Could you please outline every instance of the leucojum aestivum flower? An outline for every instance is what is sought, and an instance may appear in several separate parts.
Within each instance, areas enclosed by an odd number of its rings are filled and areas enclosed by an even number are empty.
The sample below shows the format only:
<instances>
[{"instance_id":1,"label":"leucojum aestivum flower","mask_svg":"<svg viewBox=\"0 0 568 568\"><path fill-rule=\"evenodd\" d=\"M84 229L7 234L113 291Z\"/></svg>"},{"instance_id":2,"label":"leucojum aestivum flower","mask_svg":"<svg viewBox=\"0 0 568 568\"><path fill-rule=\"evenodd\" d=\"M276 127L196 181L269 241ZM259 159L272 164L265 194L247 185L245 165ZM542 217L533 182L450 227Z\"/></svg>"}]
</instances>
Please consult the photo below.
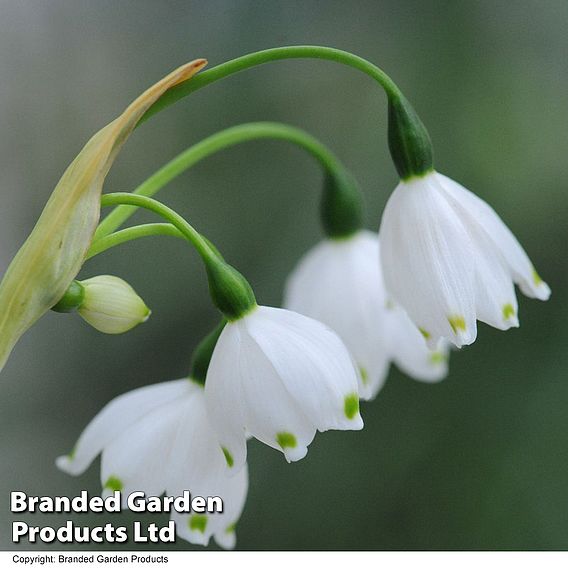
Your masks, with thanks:
<instances>
[{"instance_id":1,"label":"leucojum aestivum flower","mask_svg":"<svg viewBox=\"0 0 568 568\"><path fill-rule=\"evenodd\" d=\"M281 452L288 463L304 458L318 431L362 429L359 401L377 397L393 363L416 380L435 383L448 373L449 345L460 347L476 340L476 319L503 330L520 324L514 283L528 296L546 300L550 292L514 236L489 205L455 182L433 170L431 140L422 122L390 77L370 62L344 51L314 46L291 46L249 54L200 73L207 61L198 59L169 74L134 101L124 113L92 137L61 178L31 234L10 265L0 285L0 369L23 333L49 310L77 314L102 333L124 333L150 318L150 310L129 284L117 276L104 275L78 280L83 263L109 249L142 237L168 235L183 239L195 249L204 265L212 303L222 315L221 324L196 347L188 377L139 388L108 403L88 425L69 454L57 458L57 467L72 475L81 475L100 453L102 491L143 492L147 495L178 495L187 490L195 494L221 496L225 506L223 514L172 513L179 537L206 546L212 536L221 547L232 548L236 543L236 529L248 492L247 444L253 438ZM388 145L401 181L387 203L378 235L365 228L361 193L353 175L326 146L302 130L279 123L248 123L223 130L185 150L130 193L102 193L103 182L120 148L137 125L178 100L222 78L261 64L287 58L325 59L354 67L372 77L386 92L389 112ZM268 138L292 142L307 151L322 166L324 177L320 216L326 238L302 258L285 283L284 308L260 306L249 283L185 218L153 197L163 186L202 159L237 143ZM139 208L154 212L162 221L120 228ZM100 207L115 207L100 223Z\"/></svg>"}]
</instances>

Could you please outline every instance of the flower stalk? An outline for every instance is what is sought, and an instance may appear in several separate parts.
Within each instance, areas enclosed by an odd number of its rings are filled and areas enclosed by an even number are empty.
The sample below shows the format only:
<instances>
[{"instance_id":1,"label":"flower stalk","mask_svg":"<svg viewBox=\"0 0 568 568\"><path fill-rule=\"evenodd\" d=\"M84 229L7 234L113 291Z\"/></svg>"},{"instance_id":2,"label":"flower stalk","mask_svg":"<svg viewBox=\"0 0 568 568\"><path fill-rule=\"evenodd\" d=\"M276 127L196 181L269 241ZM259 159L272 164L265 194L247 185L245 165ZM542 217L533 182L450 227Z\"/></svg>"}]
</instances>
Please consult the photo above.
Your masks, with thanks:
<instances>
[{"instance_id":1,"label":"flower stalk","mask_svg":"<svg viewBox=\"0 0 568 568\"><path fill-rule=\"evenodd\" d=\"M339 63L361 71L376 81L384 90L387 96L389 105L389 149L397 171L403 180L416 176L420 177L433 169L432 145L426 128L408 101L394 82L382 69L361 57L345 51L329 47L309 46L288 46L268 49L245 55L221 64L202 73L191 82L177 86L160 97L147 111L140 123L183 98L196 91L219 80L248 69L274 61L290 59L320 59Z\"/></svg>"},{"instance_id":2,"label":"flower stalk","mask_svg":"<svg viewBox=\"0 0 568 568\"><path fill-rule=\"evenodd\" d=\"M288 125L270 122L254 122L235 126L214 134L187 149L162 167L135 189L132 194L150 197L154 196L171 181L204 159L218 152L241 143L266 139L287 141L296 145L303 149L316 159L325 171L324 196L322 210L322 219L328 236L342 237L362 226L362 196L353 178L340 161L328 148L314 137L302 130ZM95 234L96 243L116 230L135 213L136 207L121 205L111 212L100 224Z\"/></svg>"},{"instance_id":3,"label":"flower stalk","mask_svg":"<svg viewBox=\"0 0 568 568\"><path fill-rule=\"evenodd\" d=\"M238 320L256 307L256 300L250 284L237 270L225 262L215 247L179 214L165 205L149 197L124 193L111 193L103 196L101 200L101 206L128 205L139 207L152 211L161 216L175 227L194 247L204 262L209 280L209 286L211 297L215 305L225 316L230 321Z\"/></svg>"},{"instance_id":4,"label":"flower stalk","mask_svg":"<svg viewBox=\"0 0 568 568\"><path fill-rule=\"evenodd\" d=\"M149 223L145 224L126 228L100 238L93 243L86 256L86 261L110 249L125 243L145 237L156 236L170 236L185 239L184 235L174 226L169 223Z\"/></svg>"},{"instance_id":5,"label":"flower stalk","mask_svg":"<svg viewBox=\"0 0 568 568\"><path fill-rule=\"evenodd\" d=\"M181 85L162 96L151 106L141 120L140 124L144 122L149 118L183 98L217 81L245 70L276 61L291 59L314 59L327 60L348 66L363 72L376 81L385 91L388 97L400 97L401 91L391 78L380 68L361 57L339 49L322 46L299 45L272 48L244 55L216 66L200 74L191 84Z\"/></svg>"}]
</instances>

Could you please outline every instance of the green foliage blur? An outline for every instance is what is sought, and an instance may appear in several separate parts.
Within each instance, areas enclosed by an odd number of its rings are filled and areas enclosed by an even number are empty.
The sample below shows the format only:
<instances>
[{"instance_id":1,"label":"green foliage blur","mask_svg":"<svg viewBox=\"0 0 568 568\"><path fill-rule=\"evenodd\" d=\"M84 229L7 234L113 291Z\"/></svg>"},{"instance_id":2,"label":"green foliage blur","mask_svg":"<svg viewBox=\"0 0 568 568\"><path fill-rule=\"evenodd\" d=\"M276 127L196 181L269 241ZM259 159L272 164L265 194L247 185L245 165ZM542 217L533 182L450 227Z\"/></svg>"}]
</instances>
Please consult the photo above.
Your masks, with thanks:
<instances>
[{"instance_id":1,"label":"green foliage blur","mask_svg":"<svg viewBox=\"0 0 568 568\"><path fill-rule=\"evenodd\" d=\"M502 333L481 324L476 344L452 354L450 378L438 385L416 383L394 369L378 399L361 407L366 426L362 432L318 434L305 460L288 466L280 453L253 441L250 445L251 493L237 533L239 549L568 549L568 272L567 267L568 169L568 3L563 0L459 0L301 1L221 0L204 1L100 0L0 0L0 274L25 239L61 174L91 134L117 115L137 94L174 67L196 57L208 57L210 66L245 53L277 45L309 43L341 47L366 57L390 73L414 105L433 137L436 167L491 203L519 238L554 294L547 304L520 297L520 329ZM208 298L204 271L195 254L180 240L158 238L125 245L86 264L82 278L106 272L127 279L154 311L150 321L126 336L101 336L77 317L52 313L43 318L18 345L0 379L0 549L40 550L51 547L11 544L11 522L22 517L9 514L9 491L22 490L31 495L77 495L83 488L96 495L100 490L98 461L79 479L57 471L53 459L69 450L88 421L112 398L133 388L186 375L192 349L218 320ZM329 62L276 62L207 87L145 123L130 140L107 180L106 191L129 191L173 156L211 133L246 121L282 121L304 128L330 146L356 176L366 195L368 228L377 229L382 209L398 178L386 150L386 97L366 76ZM159 197L188 217L252 283L260 303L279 305L285 278L302 254L322 237L317 214L323 175L313 159L286 143L262 141L230 149L203 162L170 185ZM71 516L76 524L132 524L133 514ZM34 515L22 518L33 524L63 524L66 518ZM154 550L193 549L184 540ZM145 518L164 524L167 515Z\"/></svg>"}]
</instances>

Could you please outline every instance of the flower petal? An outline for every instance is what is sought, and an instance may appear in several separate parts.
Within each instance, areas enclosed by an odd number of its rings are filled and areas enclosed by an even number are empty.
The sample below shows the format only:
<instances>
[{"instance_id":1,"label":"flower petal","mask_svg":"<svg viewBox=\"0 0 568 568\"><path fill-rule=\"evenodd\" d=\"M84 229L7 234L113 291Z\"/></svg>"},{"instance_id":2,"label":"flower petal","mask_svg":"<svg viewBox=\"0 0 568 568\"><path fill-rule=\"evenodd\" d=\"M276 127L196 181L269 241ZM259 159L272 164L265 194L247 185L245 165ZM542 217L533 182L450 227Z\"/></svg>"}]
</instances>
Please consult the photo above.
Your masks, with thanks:
<instances>
[{"instance_id":1,"label":"flower petal","mask_svg":"<svg viewBox=\"0 0 568 568\"><path fill-rule=\"evenodd\" d=\"M187 408L187 398L183 397L156 408L129 427L103 448L101 464L101 483L104 490L112 490L114 485L120 486L122 490L123 504L129 494L135 491L144 491L146 495L160 496L166 489L168 468L176 432Z\"/></svg>"},{"instance_id":2,"label":"flower petal","mask_svg":"<svg viewBox=\"0 0 568 568\"><path fill-rule=\"evenodd\" d=\"M248 486L248 473L246 465L233 476L228 476L226 459L220 447L207 411L204 390L196 384L188 401L183 418L176 434L167 470L167 493L172 496L182 495L184 490L190 490L192 497L199 496L208 497L219 496L223 501L223 513L191 515L177 513L171 517L178 523L178 534L193 543L202 544L208 542L211 536L218 533L222 535L235 524L242 512L246 498ZM227 547L235 540L234 530L227 532L224 542Z\"/></svg>"},{"instance_id":3,"label":"flower petal","mask_svg":"<svg viewBox=\"0 0 568 568\"><path fill-rule=\"evenodd\" d=\"M459 206L466 210L471 219L481 227L493 244L501 253L512 273L514 280L526 296L546 300L550 297L550 288L539 276L523 248L511 231L505 224L491 206L473 193L458 183L444 175L437 173L441 185L450 197L457 202Z\"/></svg>"},{"instance_id":4,"label":"flower petal","mask_svg":"<svg viewBox=\"0 0 568 568\"><path fill-rule=\"evenodd\" d=\"M376 260L378 256L378 236L368 231L360 231L351 238L340 240L326 240L314 247L300 262L289 278L286 287L284 305L287 309L300 313L324 323L336 332L347 346L357 365L359 373L359 396L367 401L382 385L386 378L389 365L386 334L382 324L386 301L380 268Z\"/></svg>"},{"instance_id":5,"label":"flower petal","mask_svg":"<svg viewBox=\"0 0 568 568\"><path fill-rule=\"evenodd\" d=\"M226 549L233 549L236 543L235 526L241 515L246 499L248 491L248 470L245 465L236 475L230 477L224 476L215 490L207 494L192 491L192 497L201 496L206 498L216 496L221 497L223 504L223 513L194 513L190 514L173 511L170 518L176 522L176 531L179 536L193 544L207 546L212 535L220 546Z\"/></svg>"},{"instance_id":6,"label":"flower petal","mask_svg":"<svg viewBox=\"0 0 568 568\"><path fill-rule=\"evenodd\" d=\"M306 455L308 446L312 441L316 432L316 426L305 414L284 386L279 375L271 362L251 337L243 333L240 360L241 383L246 407L245 416L247 431L262 442L283 452L288 461L297 461Z\"/></svg>"},{"instance_id":7,"label":"flower petal","mask_svg":"<svg viewBox=\"0 0 568 568\"><path fill-rule=\"evenodd\" d=\"M219 519L219 528L215 531L214 536L215 540L220 547L227 549L233 549L236 544L236 525L242 514L247 497L249 480L248 470L245 466L235 478L230 478L230 483L223 488L222 495L224 506L224 513L223 517Z\"/></svg>"},{"instance_id":8,"label":"flower petal","mask_svg":"<svg viewBox=\"0 0 568 568\"><path fill-rule=\"evenodd\" d=\"M405 309L415 324L429 334L431 344L435 345L440 337L446 337L459 347L474 342L476 335L476 324L474 300L474 267L470 261L474 251L468 233L450 205L434 174L430 173L423 177L400 183L391 196L384 211L380 229L381 259L387 292Z\"/></svg>"},{"instance_id":9,"label":"flower petal","mask_svg":"<svg viewBox=\"0 0 568 568\"><path fill-rule=\"evenodd\" d=\"M224 480L227 476L228 465L214 430L206 405L204 390L200 385L193 383L188 394L183 416L172 440L172 454L168 463L167 480L167 490L169 495L180 495L185 489L202 494L211 494L220 484L219 479Z\"/></svg>"},{"instance_id":10,"label":"flower petal","mask_svg":"<svg viewBox=\"0 0 568 568\"><path fill-rule=\"evenodd\" d=\"M214 538L215 542L222 548L226 550L233 550L236 545L236 527L232 526L228 526L225 530L221 530L215 533Z\"/></svg>"},{"instance_id":11,"label":"flower petal","mask_svg":"<svg viewBox=\"0 0 568 568\"><path fill-rule=\"evenodd\" d=\"M140 388L115 398L100 411L84 430L70 455L58 457L56 463L59 469L71 475L80 475L85 471L98 454L118 436L149 413L168 404L187 393L188 379L181 379Z\"/></svg>"},{"instance_id":12,"label":"flower petal","mask_svg":"<svg viewBox=\"0 0 568 568\"><path fill-rule=\"evenodd\" d=\"M206 64L205 60L199 59L180 67L145 92L126 109L124 113L93 136L65 172L57 185L32 232L11 263L0 285L0 370L2 369L14 346L23 333L54 305L59 301L81 268L93 237L100 216L100 197L105 178L118 152L147 109L168 89L190 78Z\"/></svg>"},{"instance_id":13,"label":"flower petal","mask_svg":"<svg viewBox=\"0 0 568 568\"><path fill-rule=\"evenodd\" d=\"M205 399L211 422L216 432L220 444L233 464L232 470L236 472L245 465L246 459L245 409L239 367L239 362L241 347L241 334L239 322L227 324L219 337L208 368L205 389Z\"/></svg>"},{"instance_id":14,"label":"flower petal","mask_svg":"<svg viewBox=\"0 0 568 568\"><path fill-rule=\"evenodd\" d=\"M484 233L475 234L475 229L471 227L472 239L476 248L475 258L476 272L476 313L478 319L496 328L503 330L520 326L517 315L518 307L513 283L510 273L501 256L494 248Z\"/></svg>"},{"instance_id":15,"label":"flower petal","mask_svg":"<svg viewBox=\"0 0 568 568\"><path fill-rule=\"evenodd\" d=\"M318 430L323 431L330 429L351 430L361 429L363 425L357 406L354 410L350 402L358 393L357 377L353 363L345 346L336 334L320 322L288 310L264 307L259 307L255 312L244 318L247 330L250 335L270 362L286 390L310 421L316 425Z\"/></svg>"},{"instance_id":16,"label":"flower petal","mask_svg":"<svg viewBox=\"0 0 568 568\"><path fill-rule=\"evenodd\" d=\"M425 338L400 306L393 306L389 315L389 335L391 343L390 349L395 363L399 369L414 379L426 382L437 382L441 380L447 375L449 351L447 343L441 339L434 350L428 348Z\"/></svg>"}]
</instances>

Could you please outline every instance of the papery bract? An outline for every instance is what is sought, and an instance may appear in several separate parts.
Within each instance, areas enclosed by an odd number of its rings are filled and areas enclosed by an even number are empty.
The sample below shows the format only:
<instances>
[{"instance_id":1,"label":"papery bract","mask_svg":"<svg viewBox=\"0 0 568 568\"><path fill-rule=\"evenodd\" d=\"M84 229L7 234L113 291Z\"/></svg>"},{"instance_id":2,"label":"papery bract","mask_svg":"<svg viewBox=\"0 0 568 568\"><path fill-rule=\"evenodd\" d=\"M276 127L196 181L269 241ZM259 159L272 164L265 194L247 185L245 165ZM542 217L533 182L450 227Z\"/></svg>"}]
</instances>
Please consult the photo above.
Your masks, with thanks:
<instances>
[{"instance_id":1,"label":"papery bract","mask_svg":"<svg viewBox=\"0 0 568 568\"><path fill-rule=\"evenodd\" d=\"M52 194L32 232L11 263L0 285L0 370L2 369L14 346L23 333L54 305L62 297L82 266L91 243L100 215L100 198L104 180L121 147L146 111L162 94L172 87L188 79L205 66L206 60L198 59L183 66L171 73L142 94L116 119L93 136L66 170Z\"/></svg>"}]
</instances>

